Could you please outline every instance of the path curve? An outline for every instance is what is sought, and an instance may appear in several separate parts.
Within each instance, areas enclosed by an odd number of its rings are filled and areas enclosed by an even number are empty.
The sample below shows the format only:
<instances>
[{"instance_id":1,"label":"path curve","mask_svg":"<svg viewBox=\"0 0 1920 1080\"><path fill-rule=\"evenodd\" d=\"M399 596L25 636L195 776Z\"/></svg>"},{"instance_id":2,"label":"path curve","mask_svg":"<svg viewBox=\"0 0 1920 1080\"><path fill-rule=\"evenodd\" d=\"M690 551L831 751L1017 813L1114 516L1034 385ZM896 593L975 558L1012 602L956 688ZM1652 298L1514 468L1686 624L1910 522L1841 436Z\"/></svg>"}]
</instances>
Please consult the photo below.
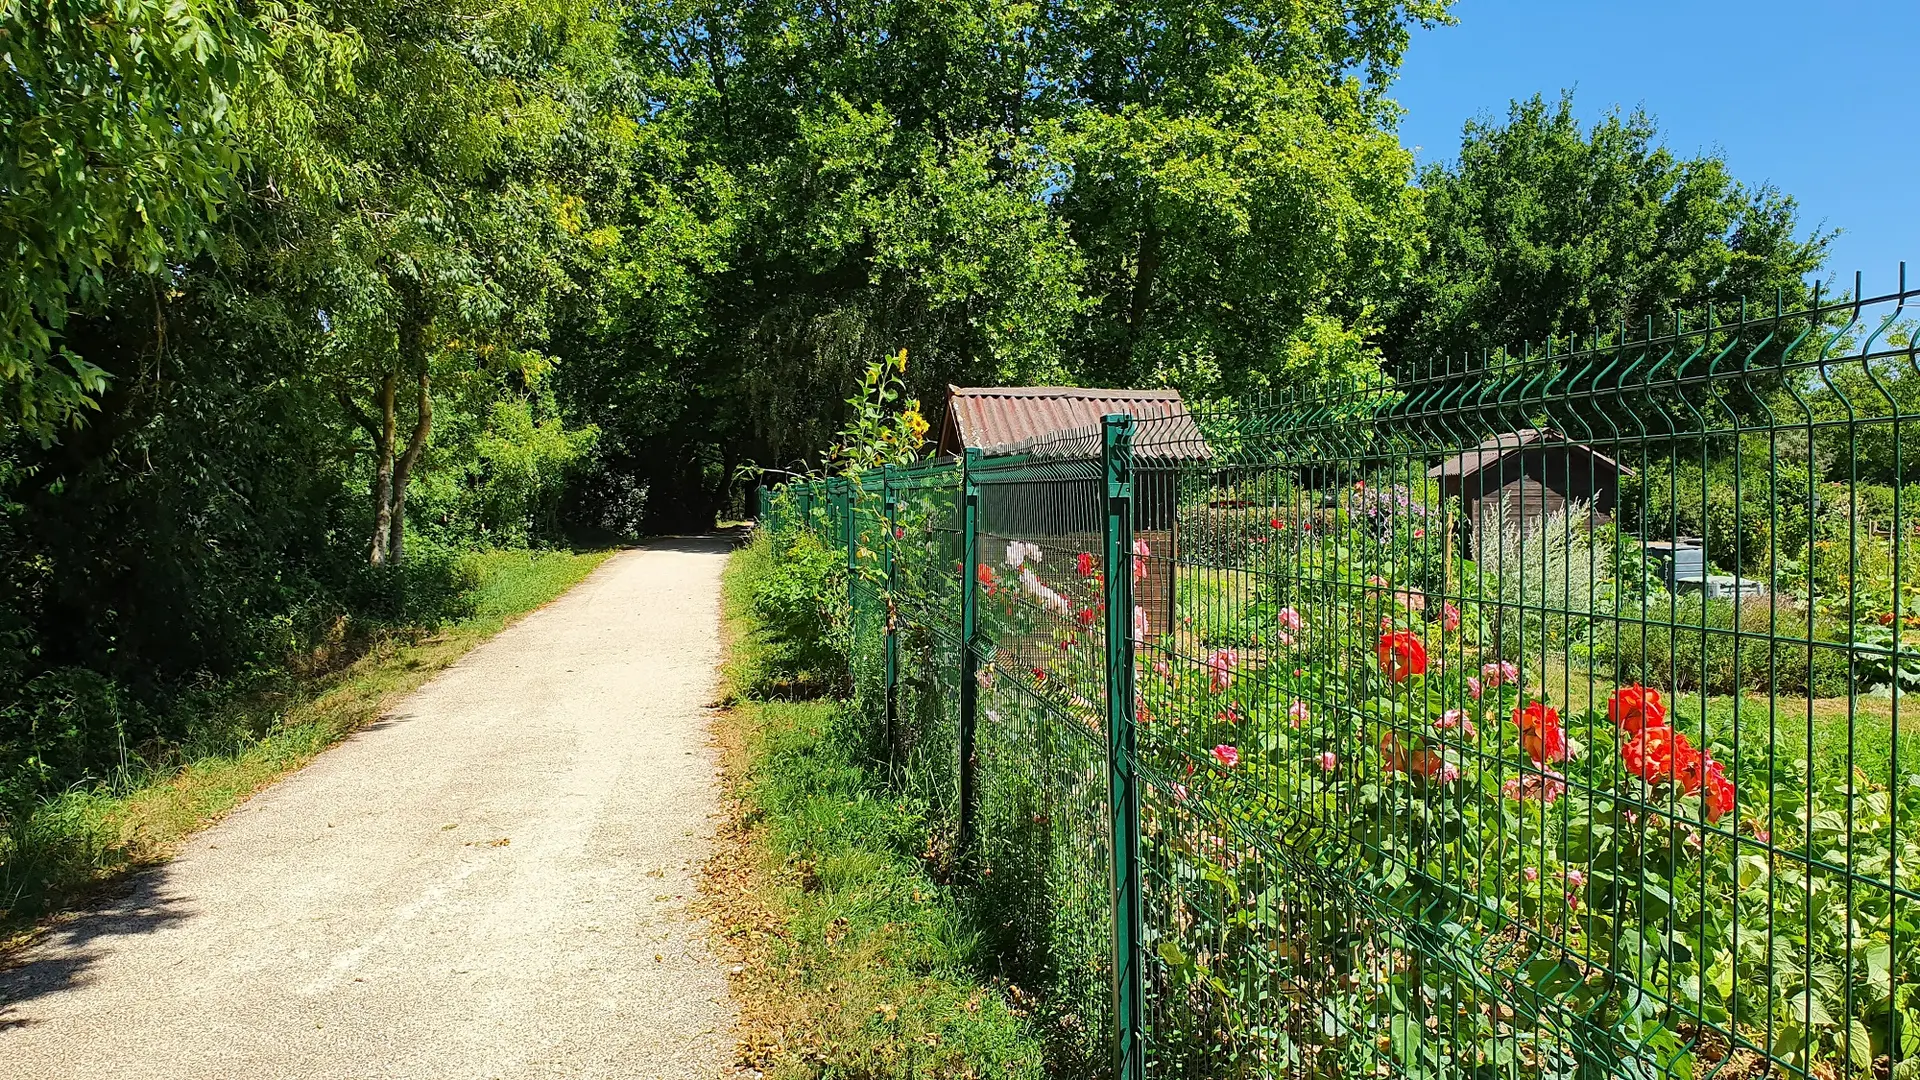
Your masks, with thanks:
<instances>
[{"instance_id":1,"label":"path curve","mask_svg":"<svg viewBox=\"0 0 1920 1080\"><path fill-rule=\"evenodd\" d=\"M716 1078L729 1060L734 1012L703 924L688 912L717 812L717 761L706 734L719 659L718 596L725 541L661 541L611 558L568 594L482 645L370 726L190 841L175 861L139 876L126 898L60 928L0 973L0 1077L42 1080L237 1078L488 1080L495 1078Z\"/></svg>"}]
</instances>

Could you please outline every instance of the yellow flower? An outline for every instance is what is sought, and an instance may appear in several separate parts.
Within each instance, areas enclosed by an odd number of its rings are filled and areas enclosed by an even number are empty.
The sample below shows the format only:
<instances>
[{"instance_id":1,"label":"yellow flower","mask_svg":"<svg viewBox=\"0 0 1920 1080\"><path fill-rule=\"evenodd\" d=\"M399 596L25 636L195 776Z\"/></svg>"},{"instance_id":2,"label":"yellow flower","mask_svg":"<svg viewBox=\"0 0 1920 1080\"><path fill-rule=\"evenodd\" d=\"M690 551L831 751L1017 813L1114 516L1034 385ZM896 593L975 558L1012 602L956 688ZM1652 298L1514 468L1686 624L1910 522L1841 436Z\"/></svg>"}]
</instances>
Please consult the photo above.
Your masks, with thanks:
<instances>
[{"instance_id":1,"label":"yellow flower","mask_svg":"<svg viewBox=\"0 0 1920 1080\"><path fill-rule=\"evenodd\" d=\"M918 400L910 403L903 415L907 428L912 440L916 444L924 439L930 428L929 424L920 411L920 406Z\"/></svg>"}]
</instances>

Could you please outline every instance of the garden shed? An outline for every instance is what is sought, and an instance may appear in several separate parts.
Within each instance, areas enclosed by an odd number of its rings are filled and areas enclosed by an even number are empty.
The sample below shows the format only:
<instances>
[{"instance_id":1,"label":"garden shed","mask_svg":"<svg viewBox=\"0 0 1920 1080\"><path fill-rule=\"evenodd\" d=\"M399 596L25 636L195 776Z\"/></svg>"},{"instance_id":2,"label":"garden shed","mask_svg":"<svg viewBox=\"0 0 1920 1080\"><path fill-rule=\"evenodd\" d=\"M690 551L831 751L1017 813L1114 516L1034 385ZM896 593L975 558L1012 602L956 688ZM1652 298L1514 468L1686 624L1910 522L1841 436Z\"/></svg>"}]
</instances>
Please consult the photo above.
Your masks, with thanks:
<instances>
[{"instance_id":1,"label":"garden shed","mask_svg":"<svg viewBox=\"0 0 1920 1080\"><path fill-rule=\"evenodd\" d=\"M1518 526L1523 532L1546 517L1564 510L1569 502L1587 504L1593 525L1610 520L1617 504L1619 479L1634 472L1588 445L1568 439L1563 433L1547 427L1497 433L1470 449L1431 468L1426 476L1439 482L1444 496L1459 496L1469 529L1498 527L1497 523Z\"/></svg>"},{"instance_id":2,"label":"garden shed","mask_svg":"<svg viewBox=\"0 0 1920 1080\"><path fill-rule=\"evenodd\" d=\"M1134 416L1134 490L1136 538L1146 541L1153 556L1136 595L1155 635L1168 629L1174 616L1174 570L1179 542L1176 517L1181 465L1211 459L1211 450L1176 389L1135 390L1062 387L950 388L937 452L956 455L971 447L992 455L1028 451L1068 459L1100 454L1098 439L1073 440L1069 437L1097 432L1107 414ZM996 487L982 495L983 531L996 536L1038 542L1046 549L1099 551L1103 527L1095 480L1089 475L1087 492L1072 491L1073 479Z\"/></svg>"}]
</instances>

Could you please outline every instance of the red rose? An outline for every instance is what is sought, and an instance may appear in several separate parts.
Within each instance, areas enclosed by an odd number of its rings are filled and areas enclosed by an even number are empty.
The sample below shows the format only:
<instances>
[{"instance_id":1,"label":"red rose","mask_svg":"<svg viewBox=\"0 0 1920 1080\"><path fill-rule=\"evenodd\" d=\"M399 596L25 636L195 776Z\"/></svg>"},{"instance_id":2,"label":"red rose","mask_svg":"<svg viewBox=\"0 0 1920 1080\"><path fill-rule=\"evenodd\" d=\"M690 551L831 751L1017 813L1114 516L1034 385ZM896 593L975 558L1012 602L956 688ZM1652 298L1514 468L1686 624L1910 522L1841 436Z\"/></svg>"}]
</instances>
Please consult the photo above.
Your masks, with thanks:
<instances>
[{"instance_id":1,"label":"red rose","mask_svg":"<svg viewBox=\"0 0 1920 1080\"><path fill-rule=\"evenodd\" d=\"M1402 772L1421 778L1444 776L1446 764L1442 755L1435 751L1420 749L1410 749L1413 743L1412 737L1402 738L1392 731L1387 731L1382 735L1379 746L1387 770L1391 772Z\"/></svg>"},{"instance_id":2,"label":"red rose","mask_svg":"<svg viewBox=\"0 0 1920 1080\"><path fill-rule=\"evenodd\" d=\"M1398 631L1385 634L1381 637L1378 647L1378 664L1393 682L1403 682L1411 676L1424 674L1428 667L1428 658L1423 643L1412 631Z\"/></svg>"},{"instance_id":3,"label":"red rose","mask_svg":"<svg viewBox=\"0 0 1920 1080\"><path fill-rule=\"evenodd\" d=\"M1513 722L1521 729L1523 746L1536 764L1565 761L1568 756L1568 745L1557 712L1542 702L1530 702L1524 709L1516 709L1512 716Z\"/></svg>"},{"instance_id":4,"label":"red rose","mask_svg":"<svg viewBox=\"0 0 1920 1080\"><path fill-rule=\"evenodd\" d=\"M1709 823L1717 822L1724 814L1733 809L1736 799L1736 790L1720 762L1709 759L1704 770L1704 805Z\"/></svg>"},{"instance_id":5,"label":"red rose","mask_svg":"<svg viewBox=\"0 0 1920 1080\"><path fill-rule=\"evenodd\" d=\"M1094 570L1094 558L1090 553L1082 552L1076 556L1076 568L1079 575L1083 578L1092 577Z\"/></svg>"},{"instance_id":6,"label":"red rose","mask_svg":"<svg viewBox=\"0 0 1920 1080\"><path fill-rule=\"evenodd\" d=\"M1644 728L1665 726L1666 715L1660 691L1637 684L1619 689L1610 697L1608 705L1608 719L1628 734L1639 734Z\"/></svg>"},{"instance_id":7,"label":"red rose","mask_svg":"<svg viewBox=\"0 0 1920 1080\"><path fill-rule=\"evenodd\" d=\"M1666 727L1650 727L1644 729L1621 750L1622 759L1627 771L1651 784L1679 780L1686 773L1700 769L1701 756L1683 734Z\"/></svg>"}]
</instances>

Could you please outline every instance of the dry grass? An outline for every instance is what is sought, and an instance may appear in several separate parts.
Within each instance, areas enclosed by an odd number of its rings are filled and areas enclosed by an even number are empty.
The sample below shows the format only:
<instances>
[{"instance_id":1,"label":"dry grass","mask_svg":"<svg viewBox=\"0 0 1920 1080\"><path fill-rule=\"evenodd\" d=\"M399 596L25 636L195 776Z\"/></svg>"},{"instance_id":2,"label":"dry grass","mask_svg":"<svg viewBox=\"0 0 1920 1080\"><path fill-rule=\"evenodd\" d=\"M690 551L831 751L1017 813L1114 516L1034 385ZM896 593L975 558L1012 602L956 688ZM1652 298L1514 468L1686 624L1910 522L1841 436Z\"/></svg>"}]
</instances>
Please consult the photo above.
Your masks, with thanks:
<instances>
[{"instance_id":1,"label":"dry grass","mask_svg":"<svg viewBox=\"0 0 1920 1080\"><path fill-rule=\"evenodd\" d=\"M752 761L750 722L741 710L728 710L716 717L713 734L724 768L723 823L716 835L714 853L702 870L701 897L694 909L714 926L716 951L729 966L730 991L739 1008L735 1068L736 1075L758 1076L785 1058L804 1056L818 1048L807 1046L808 1017L823 1005L795 992L789 974L776 965L776 955L792 945L784 906L773 901L777 869L756 826L757 814L741 792Z\"/></svg>"}]
</instances>

